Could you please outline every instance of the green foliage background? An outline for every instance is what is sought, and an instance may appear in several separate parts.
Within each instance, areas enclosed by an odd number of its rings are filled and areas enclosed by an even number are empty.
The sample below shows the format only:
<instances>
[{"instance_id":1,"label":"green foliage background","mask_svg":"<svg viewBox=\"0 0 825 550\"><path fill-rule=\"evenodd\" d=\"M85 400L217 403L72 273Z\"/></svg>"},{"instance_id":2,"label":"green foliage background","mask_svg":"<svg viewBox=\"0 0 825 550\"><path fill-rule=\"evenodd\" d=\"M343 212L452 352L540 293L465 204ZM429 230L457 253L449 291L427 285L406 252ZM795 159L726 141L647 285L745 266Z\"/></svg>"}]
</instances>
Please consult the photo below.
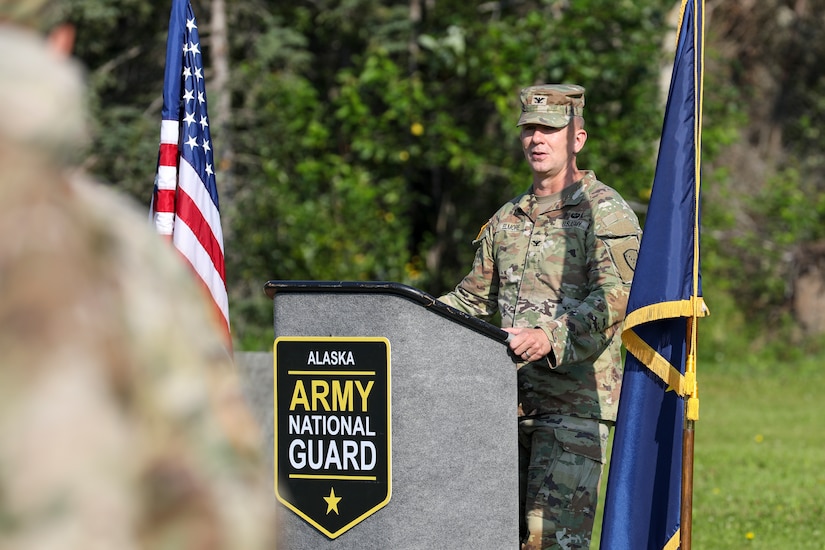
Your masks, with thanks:
<instances>
[{"instance_id":1,"label":"green foliage background","mask_svg":"<svg viewBox=\"0 0 825 550\"><path fill-rule=\"evenodd\" d=\"M373 0L301 1L225 0L228 28L230 77L228 124L213 129L224 230L231 319L237 349L267 349L271 338L271 307L261 288L270 279L393 280L437 294L451 288L471 265L473 236L500 204L529 185L529 176L517 142L518 89L542 82L574 82L587 87L586 120L590 138L578 164L621 192L642 214L651 186L666 92L659 83L673 55L674 14L680 4L671 0L517 0L479 3L444 0L377 1ZM725 318L770 318L764 311L787 304L787 273L781 261L797 244L822 238L825 200L809 198L822 184L807 177L822 163L809 160L825 104L796 89L808 107L788 132L792 154L744 198L729 166L716 160L741 139L749 123L748 96L758 97L739 60L722 47L725 27L717 33L710 27L704 113L704 189L712 189L704 203L705 226L703 260L706 297L714 314L714 290ZM144 0L66 0L79 27L76 53L89 69L96 134L86 168L148 205L155 172L169 3ZM196 0L194 4L210 79L212 1ZM216 119L215 89L207 83L211 118ZM755 223L743 228L741 211ZM816 61L800 58L796 62L811 68ZM820 82L809 68L808 79Z\"/></svg>"}]
</instances>

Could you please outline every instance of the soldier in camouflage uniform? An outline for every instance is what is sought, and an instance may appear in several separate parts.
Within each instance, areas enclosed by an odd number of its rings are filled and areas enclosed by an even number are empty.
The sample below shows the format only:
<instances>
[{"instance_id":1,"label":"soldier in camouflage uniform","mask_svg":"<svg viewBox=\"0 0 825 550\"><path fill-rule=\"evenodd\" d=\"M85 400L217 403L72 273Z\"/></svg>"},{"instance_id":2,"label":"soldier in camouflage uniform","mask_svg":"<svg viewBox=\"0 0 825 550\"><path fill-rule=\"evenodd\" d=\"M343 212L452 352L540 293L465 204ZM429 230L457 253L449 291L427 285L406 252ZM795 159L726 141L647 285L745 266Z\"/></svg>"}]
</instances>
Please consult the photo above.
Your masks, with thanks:
<instances>
[{"instance_id":1,"label":"soldier in camouflage uniform","mask_svg":"<svg viewBox=\"0 0 825 550\"><path fill-rule=\"evenodd\" d=\"M64 54L55 53L42 34L60 18L51 18L62 2L43 0L0 0L0 245L0 547L10 550L61 549L274 549L277 526L269 476L261 455L259 431L245 405L237 374L201 289L176 253L150 228L146 213L109 188L90 182L67 163L84 141L84 87L80 67Z\"/></svg>"},{"instance_id":2,"label":"soldier in camouflage uniform","mask_svg":"<svg viewBox=\"0 0 825 550\"><path fill-rule=\"evenodd\" d=\"M525 549L589 548L609 430L616 418L622 374L620 328L625 312L641 234L637 217L616 191L597 180L594 172L578 170L575 161L587 138L583 120L584 88L573 85L540 85L521 90L522 113L518 122L524 154L533 174L532 187L500 208L487 223L474 244L478 246L472 270L453 290L439 299L462 311L487 319L500 312L502 327L511 334L509 346L517 360L519 407L519 469L522 542Z\"/></svg>"}]
</instances>

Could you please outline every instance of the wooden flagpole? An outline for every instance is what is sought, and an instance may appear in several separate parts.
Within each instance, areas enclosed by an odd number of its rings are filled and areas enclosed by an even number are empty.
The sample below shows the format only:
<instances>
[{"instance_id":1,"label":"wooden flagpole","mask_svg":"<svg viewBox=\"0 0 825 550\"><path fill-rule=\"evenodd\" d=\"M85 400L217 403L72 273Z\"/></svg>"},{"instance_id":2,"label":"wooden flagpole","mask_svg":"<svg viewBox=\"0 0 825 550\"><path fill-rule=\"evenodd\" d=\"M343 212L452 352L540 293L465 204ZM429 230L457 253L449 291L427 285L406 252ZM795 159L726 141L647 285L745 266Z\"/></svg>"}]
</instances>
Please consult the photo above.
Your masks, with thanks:
<instances>
[{"instance_id":1,"label":"wooden flagpole","mask_svg":"<svg viewBox=\"0 0 825 550\"><path fill-rule=\"evenodd\" d=\"M694 453L695 423L698 418L698 391L696 381L695 342L697 317L688 318L687 331L688 351L685 370L685 374L689 392L686 401L684 427L682 438L682 475L681 484L680 535L681 541L680 550L690 550L692 542L693 475L694 469Z\"/></svg>"},{"instance_id":2,"label":"wooden flagpole","mask_svg":"<svg viewBox=\"0 0 825 550\"><path fill-rule=\"evenodd\" d=\"M691 550L692 542L692 520L695 424L699 417L699 406L696 364L698 318L706 313L703 300L699 295L699 240L700 236L699 223L701 172L701 148L704 48L704 12L705 0L694 0L693 6L694 34L694 66L696 81L696 95L694 118L695 175L694 196L694 235L693 275L692 316L687 319L685 379L686 385L686 395L684 428L682 438L682 467L680 525L681 550Z\"/></svg>"}]
</instances>

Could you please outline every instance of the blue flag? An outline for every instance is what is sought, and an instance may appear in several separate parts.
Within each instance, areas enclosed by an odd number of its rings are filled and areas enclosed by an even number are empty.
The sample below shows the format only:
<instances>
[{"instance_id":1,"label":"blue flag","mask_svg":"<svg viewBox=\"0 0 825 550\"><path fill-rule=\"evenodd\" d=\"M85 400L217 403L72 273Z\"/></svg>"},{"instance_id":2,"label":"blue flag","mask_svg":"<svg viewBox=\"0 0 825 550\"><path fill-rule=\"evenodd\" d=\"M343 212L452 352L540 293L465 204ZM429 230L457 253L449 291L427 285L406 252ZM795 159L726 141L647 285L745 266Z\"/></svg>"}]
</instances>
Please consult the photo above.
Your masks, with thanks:
<instances>
[{"instance_id":1,"label":"blue flag","mask_svg":"<svg viewBox=\"0 0 825 550\"><path fill-rule=\"evenodd\" d=\"M699 209L702 86L703 0L684 0L654 182L629 301L622 339L628 351L609 471L600 548L612 550L673 549L680 547L682 456L682 437L686 413L698 416L698 402L695 398L695 330L690 330L697 317L707 314L702 298L699 265Z\"/></svg>"}]
</instances>

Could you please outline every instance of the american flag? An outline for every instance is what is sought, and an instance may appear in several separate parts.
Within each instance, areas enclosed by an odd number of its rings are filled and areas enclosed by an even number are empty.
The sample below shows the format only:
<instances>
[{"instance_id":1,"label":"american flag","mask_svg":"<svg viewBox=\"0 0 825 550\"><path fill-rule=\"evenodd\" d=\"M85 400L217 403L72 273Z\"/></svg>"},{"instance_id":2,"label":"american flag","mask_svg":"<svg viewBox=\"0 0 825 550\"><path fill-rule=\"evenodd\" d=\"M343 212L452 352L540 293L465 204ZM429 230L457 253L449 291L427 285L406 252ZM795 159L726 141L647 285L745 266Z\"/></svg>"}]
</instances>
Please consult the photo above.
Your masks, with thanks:
<instances>
[{"instance_id":1,"label":"american flag","mask_svg":"<svg viewBox=\"0 0 825 550\"><path fill-rule=\"evenodd\" d=\"M158 232L171 240L176 248L189 262L210 293L219 313L218 318L224 329L229 343L229 323L224 258L224 250L214 166L212 145L208 120L203 68L198 29L192 7L188 0L173 0L168 34L159 156L152 206L152 217Z\"/></svg>"}]
</instances>

